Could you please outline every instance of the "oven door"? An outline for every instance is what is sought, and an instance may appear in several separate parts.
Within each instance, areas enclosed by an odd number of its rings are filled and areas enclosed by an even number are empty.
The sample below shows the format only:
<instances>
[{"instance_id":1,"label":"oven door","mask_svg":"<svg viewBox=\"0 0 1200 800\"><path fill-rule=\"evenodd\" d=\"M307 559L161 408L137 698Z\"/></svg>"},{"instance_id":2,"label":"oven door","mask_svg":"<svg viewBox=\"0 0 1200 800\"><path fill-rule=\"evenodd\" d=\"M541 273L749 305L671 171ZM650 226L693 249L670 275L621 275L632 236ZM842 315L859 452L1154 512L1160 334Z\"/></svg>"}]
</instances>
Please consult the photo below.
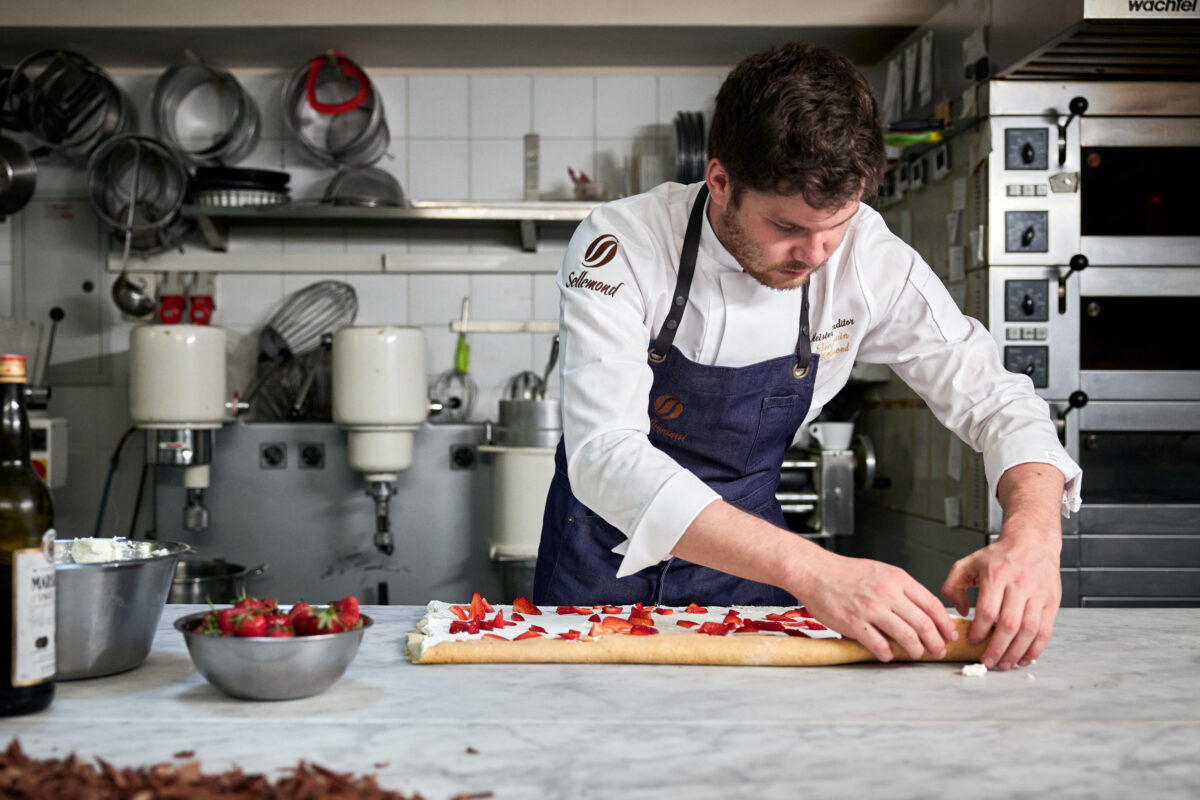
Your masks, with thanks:
<instances>
[{"instance_id":1,"label":"oven door","mask_svg":"<svg viewBox=\"0 0 1200 800\"><path fill-rule=\"evenodd\" d=\"M1134 269L1089 267L1070 280L1077 280L1077 285L1069 287L1066 316L1077 337L1079 388L1093 400L1200 401L1200 338L1195 334L1200 317L1200 268L1147 267Z\"/></svg>"},{"instance_id":2,"label":"oven door","mask_svg":"<svg viewBox=\"0 0 1200 800\"><path fill-rule=\"evenodd\" d=\"M1079 194L1080 204L1080 251L1092 265L1200 265L1200 237L1197 233L1197 221L1200 217L1200 200L1195 189L1200 183L1200 118L1144 117L1081 117L1080 121Z\"/></svg>"}]
</instances>

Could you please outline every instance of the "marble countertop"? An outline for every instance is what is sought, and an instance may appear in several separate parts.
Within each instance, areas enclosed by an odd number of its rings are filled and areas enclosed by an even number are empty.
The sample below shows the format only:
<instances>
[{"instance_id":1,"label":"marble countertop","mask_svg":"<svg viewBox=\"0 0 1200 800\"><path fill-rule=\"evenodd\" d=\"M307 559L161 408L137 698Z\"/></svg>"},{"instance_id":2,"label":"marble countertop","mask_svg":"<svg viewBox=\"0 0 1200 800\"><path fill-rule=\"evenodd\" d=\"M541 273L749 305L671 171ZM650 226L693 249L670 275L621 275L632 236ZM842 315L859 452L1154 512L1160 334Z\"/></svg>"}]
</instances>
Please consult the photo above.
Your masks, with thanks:
<instances>
[{"instance_id":1,"label":"marble countertop","mask_svg":"<svg viewBox=\"0 0 1200 800\"><path fill-rule=\"evenodd\" d=\"M1200 789L1200 611L1183 609L1063 609L1051 645L1037 663L1025 669L968 679L956 664L872 664L809 668L612 665L411 665L403 658L403 642L424 610L414 606L364 607L375 620L346 675L322 695L294 701L250 702L226 698L195 671L173 620L201 607L166 606L151 654L140 668L120 675L58 684L54 705L43 713L3 720L4 743L16 736L31 757L98 756L120 766L149 765L190 749L207 772L239 766L277 778L302 758L337 770L375 774L385 787L435 800L469 792L493 792L496 798L567 797L972 797L1196 797Z\"/></svg>"}]
</instances>

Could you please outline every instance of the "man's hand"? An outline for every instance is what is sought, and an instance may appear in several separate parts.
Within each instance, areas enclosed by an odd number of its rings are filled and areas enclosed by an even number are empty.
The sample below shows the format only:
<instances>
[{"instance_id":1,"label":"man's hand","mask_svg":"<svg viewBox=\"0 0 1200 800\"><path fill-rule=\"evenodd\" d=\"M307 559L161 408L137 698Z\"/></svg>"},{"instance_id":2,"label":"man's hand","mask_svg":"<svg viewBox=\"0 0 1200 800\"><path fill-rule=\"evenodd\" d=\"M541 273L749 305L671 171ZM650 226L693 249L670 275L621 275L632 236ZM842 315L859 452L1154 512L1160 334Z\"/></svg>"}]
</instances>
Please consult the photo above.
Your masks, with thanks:
<instances>
[{"instance_id":1,"label":"man's hand","mask_svg":"<svg viewBox=\"0 0 1200 800\"><path fill-rule=\"evenodd\" d=\"M815 617L841 633L860 642L882 662L891 661L893 654L885 636L895 640L912 659L919 659L926 650L938 660L946 655L946 641L957 639L958 633L941 601L900 568L871 560L839 556L822 550L814 553L810 562L811 572L798 594Z\"/></svg>"},{"instance_id":2,"label":"man's hand","mask_svg":"<svg viewBox=\"0 0 1200 800\"><path fill-rule=\"evenodd\" d=\"M998 487L999 500L1006 516L999 540L957 561L940 591L964 616L969 609L967 587L979 586L974 622L967 636L972 643L980 642L991 632L992 638L981 659L987 667L1007 670L1016 665L1025 666L1041 654L1050 637L1061 599L1059 560L1061 548L1061 524L1059 518L1063 485L1062 473L1048 465L1035 463L1015 466L1004 473Z\"/></svg>"},{"instance_id":3,"label":"man's hand","mask_svg":"<svg viewBox=\"0 0 1200 800\"><path fill-rule=\"evenodd\" d=\"M894 658L885 636L895 639L913 659L920 658L926 650L939 659L946 654L946 642L959 636L941 601L902 570L876 561L838 556L805 539L721 501L715 501L701 511L672 550L676 556L746 578L781 587L802 600L819 620L862 644L883 662Z\"/></svg>"}]
</instances>

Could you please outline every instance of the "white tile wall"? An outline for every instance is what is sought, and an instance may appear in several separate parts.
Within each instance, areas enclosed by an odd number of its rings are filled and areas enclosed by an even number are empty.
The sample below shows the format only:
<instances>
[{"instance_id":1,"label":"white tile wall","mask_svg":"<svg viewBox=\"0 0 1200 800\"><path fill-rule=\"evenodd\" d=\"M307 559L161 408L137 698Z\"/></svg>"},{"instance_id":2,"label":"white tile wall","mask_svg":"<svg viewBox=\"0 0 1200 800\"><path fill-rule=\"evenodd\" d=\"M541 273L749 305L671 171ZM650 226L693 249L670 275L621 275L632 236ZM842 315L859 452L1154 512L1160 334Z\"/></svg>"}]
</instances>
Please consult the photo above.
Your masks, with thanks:
<instances>
[{"instance_id":1,"label":"white tile wall","mask_svg":"<svg viewBox=\"0 0 1200 800\"><path fill-rule=\"evenodd\" d=\"M626 193L626 158L633 152L662 154L665 179L673 175L673 119L678 110L703 111L707 122L724 70L683 74L421 74L384 70L370 76L383 102L392 139L387 156L376 165L396 176L411 200L517 200L523 197L523 135L539 133L539 192L542 199L572 199L568 165L606 184L612 197ZM553 274L340 274L226 273L217 277L217 308L213 320L227 329L230 386L244 389L252 376L259 329L286 295L316 280L331 278L350 282L359 291L358 323L415 325L425 332L430 379L453 367L456 338L448 324L459 317L462 297L470 297L472 319L557 319L559 298ZM290 252L328 253L463 254L517 248L516 236L464 228L414 229L384 226L287 226L271 224L234 226L229 249L265 256ZM112 442L85 431L120 431L128 425L127 358L129 323L114 321L104 335L114 364L110 387L55 389L63 403L50 411L66 414L80 433L72 438L70 498L60 512L74 532L91 530ZM303 200L319 199L336 170L313 160L292 141L283 124L281 89L294 64L278 70L237 75L260 109L262 137L256 150L238 166L287 170L291 175L293 197ZM523 370L544 371L553 334L471 334L471 374L480 387L474 420L494 419L507 380ZM39 161L38 199L83 201L87 191L83 163L52 157ZM115 75L140 111L140 133L153 132L149 101L158 72ZM0 224L0 315L12 312L12 223ZM105 532L126 533L136 478L118 474L115 491L120 502L106 514ZM547 231L538 247L546 253L564 248L567 236ZM559 386L557 369L549 380L553 397Z\"/></svg>"}]
</instances>

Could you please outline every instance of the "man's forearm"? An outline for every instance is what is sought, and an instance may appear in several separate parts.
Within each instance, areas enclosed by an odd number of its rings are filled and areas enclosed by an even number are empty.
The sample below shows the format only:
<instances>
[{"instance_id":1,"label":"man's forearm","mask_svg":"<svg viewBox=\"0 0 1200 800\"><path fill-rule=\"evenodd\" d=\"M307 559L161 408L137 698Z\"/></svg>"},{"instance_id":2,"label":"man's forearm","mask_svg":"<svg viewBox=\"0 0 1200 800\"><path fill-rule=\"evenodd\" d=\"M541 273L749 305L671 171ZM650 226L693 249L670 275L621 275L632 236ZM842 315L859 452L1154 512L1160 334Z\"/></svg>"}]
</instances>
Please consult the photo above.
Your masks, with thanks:
<instances>
[{"instance_id":1,"label":"man's forearm","mask_svg":"<svg viewBox=\"0 0 1200 800\"><path fill-rule=\"evenodd\" d=\"M741 510L719 499L711 503L700 512L673 548L672 554L688 561L717 569L743 578L777 586L797 595L802 585L805 568L825 554L824 550L805 539Z\"/></svg>"}]
</instances>

